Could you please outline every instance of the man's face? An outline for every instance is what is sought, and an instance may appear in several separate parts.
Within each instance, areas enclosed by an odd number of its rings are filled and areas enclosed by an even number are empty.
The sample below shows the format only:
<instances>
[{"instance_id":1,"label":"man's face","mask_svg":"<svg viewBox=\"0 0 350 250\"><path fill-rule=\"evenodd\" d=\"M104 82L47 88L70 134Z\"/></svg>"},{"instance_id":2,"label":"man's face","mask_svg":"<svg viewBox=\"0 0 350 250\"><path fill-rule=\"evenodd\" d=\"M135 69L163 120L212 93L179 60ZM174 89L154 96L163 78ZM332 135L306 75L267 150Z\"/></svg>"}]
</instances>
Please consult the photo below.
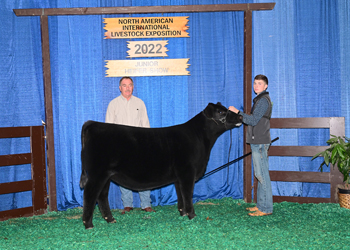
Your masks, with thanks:
<instances>
[{"instance_id":1,"label":"man's face","mask_svg":"<svg viewBox=\"0 0 350 250\"><path fill-rule=\"evenodd\" d=\"M134 88L133 82L129 79L123 79L119 87L119 88L121 92L122 96L128 100L130 99L133 92L133 88Z\"/></svg>"},{"instance_id":2,"label":"man's face","mask_svg":"<svg viewBox=\"0 0 350 250\"><path fill-rule=\"evenodd\" d=\"M262 92L267 89L268 85L264 82L266 81L260 80L254 80L253 89L254 87L254 92L258 95Z\"/></svg>"}]
</instances>

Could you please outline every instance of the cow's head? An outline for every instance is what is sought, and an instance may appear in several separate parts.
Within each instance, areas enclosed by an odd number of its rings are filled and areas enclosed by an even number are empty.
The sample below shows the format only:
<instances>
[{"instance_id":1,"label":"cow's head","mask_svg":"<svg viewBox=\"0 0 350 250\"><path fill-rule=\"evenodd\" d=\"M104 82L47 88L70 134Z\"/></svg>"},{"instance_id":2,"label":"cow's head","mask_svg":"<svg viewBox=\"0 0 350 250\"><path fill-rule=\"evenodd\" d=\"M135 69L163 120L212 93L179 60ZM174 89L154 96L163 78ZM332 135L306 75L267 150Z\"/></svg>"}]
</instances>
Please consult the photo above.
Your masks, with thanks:
<instances>
[{"instance_id":1,"label":"cow's head","mask_svg":"<svg viewBox=\"0 0 350 250\"><path fill-rule=\"evenodd\" d=\"M203 112L205 116L209 119L213 120L218 126L224 126L227 130L236 127L240 126L242 123L242 116L235 113L229 110L219 102L217 104L209 103L207 107L205 108Z\"/></svg>"}]
</instances>

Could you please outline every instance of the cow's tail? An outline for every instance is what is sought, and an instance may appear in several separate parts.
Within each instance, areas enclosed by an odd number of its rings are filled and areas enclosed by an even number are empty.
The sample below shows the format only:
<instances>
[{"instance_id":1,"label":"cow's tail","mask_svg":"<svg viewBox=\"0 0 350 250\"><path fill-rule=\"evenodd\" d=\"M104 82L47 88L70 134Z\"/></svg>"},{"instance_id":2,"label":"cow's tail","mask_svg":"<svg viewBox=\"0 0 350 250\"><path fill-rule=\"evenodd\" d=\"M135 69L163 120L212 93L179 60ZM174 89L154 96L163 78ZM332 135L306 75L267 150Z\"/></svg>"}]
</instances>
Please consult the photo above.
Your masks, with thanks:
<instances>
[{"instance_id":1,"label":"cow's tail","mask_svg":"<svg viewBox=\"0 0 350 250\"><path fill-rule=\"evenodd\" d=\"M80 187L82 190L85 186L88 180L88 177L86 172L83 168L80 180Z\"/></svg>"},{"instance_id":2,"label":"cow's tail","mask_svg":"<svg viewBox=\"0 0 350 250\"><path fill-rule=\"evenodd\" d=\"M81 163L82 171L80 181L80 187L82 190L85 186L88 180L88 176L85 168L86 162L85 164L84 149L86 141L86 136L85 136L87 132L86 128L91 122L92 121L88 121L86 122L85 122L82 128L81 135L81 143L82 147L81 154Z\"/></svg>"}]
</instances>

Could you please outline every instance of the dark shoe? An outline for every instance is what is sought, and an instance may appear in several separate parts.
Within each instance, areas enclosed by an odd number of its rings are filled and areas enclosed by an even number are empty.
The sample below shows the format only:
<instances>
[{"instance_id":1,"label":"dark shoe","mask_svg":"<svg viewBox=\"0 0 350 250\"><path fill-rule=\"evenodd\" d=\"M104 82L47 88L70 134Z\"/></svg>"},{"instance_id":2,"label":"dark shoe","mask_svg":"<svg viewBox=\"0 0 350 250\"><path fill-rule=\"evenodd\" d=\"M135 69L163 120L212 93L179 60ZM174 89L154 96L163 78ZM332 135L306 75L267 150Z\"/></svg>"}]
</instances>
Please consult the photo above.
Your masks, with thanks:
<instances>
[{"instance_id":1,"label":"dark shoe","mask_svg":"<svg viewBox=\"0 0 350 250\"><path fill-rule=\"evenodd\" d=\"M124 207L124 211L123 209L122 214L125 214L125 212L129 212L134 209L132 208L134 207Z\"/></svg>"},{"instance_id":2,"label":"dark shoe","mask_svg":"<svg viewBox=\"0 0 350 250\"><path fill-rule=\"evenodd\" d=\"M144 209L141 209L146 212L157 212L150 207L148 207Z\"/></svg>"}]
</instances>

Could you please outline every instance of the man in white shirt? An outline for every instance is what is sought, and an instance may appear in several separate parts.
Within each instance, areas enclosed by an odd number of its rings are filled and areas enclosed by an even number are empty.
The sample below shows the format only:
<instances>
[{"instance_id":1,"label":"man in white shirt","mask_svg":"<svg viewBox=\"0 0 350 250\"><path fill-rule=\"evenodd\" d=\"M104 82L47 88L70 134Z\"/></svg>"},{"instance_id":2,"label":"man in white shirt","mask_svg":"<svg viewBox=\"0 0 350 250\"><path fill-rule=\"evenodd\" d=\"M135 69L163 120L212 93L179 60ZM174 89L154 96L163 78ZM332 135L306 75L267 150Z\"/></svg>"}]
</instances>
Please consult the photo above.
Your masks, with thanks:
<instances>
[{"instance_id":1,"label":"man in white shirt","mask_svg":"<svg viewBox=\"0 0 350 250\"><path fill-rule=\"evenodd\" d=\"M133 80L129 77L122 77L119 83L119 87L121 95L112 100L109 104L107 109L105 122L131 126L142 127L150 127L149 121L145 104L141 99L136 97L132 95L134 87ZM133 195L132 191L121 186L120 187L121 193L121 197L123 202L124 210L123 215L126 211L128 212L133 210ZM150 212L155 212L151 207L150 190L146 191L140 191L139 194L141 203L141 207L143 211Z\"/></svg>"}]
</instances>

